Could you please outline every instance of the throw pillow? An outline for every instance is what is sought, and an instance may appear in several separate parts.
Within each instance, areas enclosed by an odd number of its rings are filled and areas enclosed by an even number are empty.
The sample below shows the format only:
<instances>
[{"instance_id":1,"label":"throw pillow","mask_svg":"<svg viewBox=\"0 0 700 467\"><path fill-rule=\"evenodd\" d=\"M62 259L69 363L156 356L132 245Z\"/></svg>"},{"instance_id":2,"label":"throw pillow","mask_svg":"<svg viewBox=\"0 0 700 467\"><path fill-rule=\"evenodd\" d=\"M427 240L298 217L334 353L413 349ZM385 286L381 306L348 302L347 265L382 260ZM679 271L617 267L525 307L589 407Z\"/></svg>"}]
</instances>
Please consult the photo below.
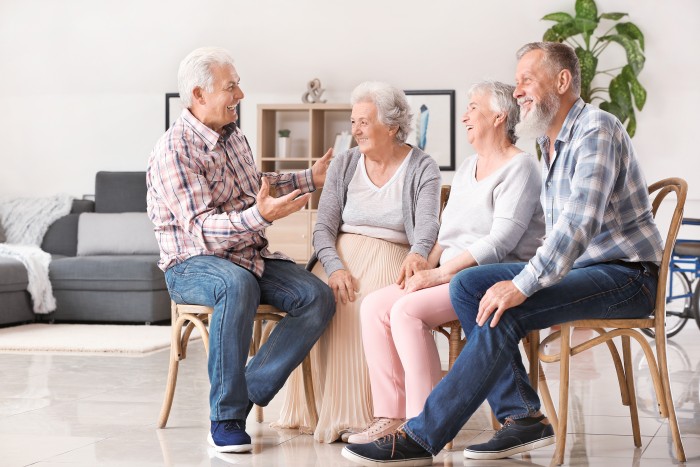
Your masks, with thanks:
<instances>
[{"instance_id":1,"label":"throw pillow","mask_svg":"<svg viewBox=\"0 0 700 467\"><path fill-rule=\"evenodd\" d=\"M152 223L145 212L132 212L128 213L81 213L78 225L78 239L77 256L100 255L159 254L159 248L155 236Z\"/></svg>"}]
</instances>

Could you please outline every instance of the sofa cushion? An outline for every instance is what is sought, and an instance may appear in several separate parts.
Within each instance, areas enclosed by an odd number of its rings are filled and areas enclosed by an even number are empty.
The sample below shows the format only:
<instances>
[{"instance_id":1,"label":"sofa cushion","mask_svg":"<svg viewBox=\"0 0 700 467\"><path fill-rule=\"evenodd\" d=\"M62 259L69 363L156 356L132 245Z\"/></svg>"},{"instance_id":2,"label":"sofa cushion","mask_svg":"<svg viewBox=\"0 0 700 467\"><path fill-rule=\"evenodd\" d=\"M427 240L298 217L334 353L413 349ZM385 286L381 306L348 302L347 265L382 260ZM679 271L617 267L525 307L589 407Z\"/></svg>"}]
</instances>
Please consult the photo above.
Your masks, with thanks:
<instances>
[{"instance_id":1,"label":"sofa cushion","mask_svg":"<svg viewBox=\"0 0 700 467\"><path fill-rule=\"evenodd\" d=\"M105 213L134 212L145 212L147 207L146 196L147 191L146 182L146 172L115 172L101 171L96 173L95 186L95 211Z\"/></svg>"},{"instance_id":2,"label":"sofa cushion","mask_svg":"<svg viewBox=\"0 0 700 467\"><path fill-rule=\"evenodd\" d=\"M54 290L94 290L117 291L166 290L164 274L157 266L158 255L104 255L102 256L82 256L58 258L51 262L49 274Z\"/></svg>"},{"instance_id":3,"label":"sofa cushion","mask_svg":"<svg viewBox=\"0 0 700 467\"><path fill-rule=\"evenodd\" d=\"M159 249L153 229L153 225L146 213L136 212L132 213L116 213L112 214L100 213L81 213L78 225L78 237L77 256L100 255L108 255L159 254Z\"/></svg>"},{"instance_id":4,"label":"sofa cushion","mask_svg":"<svg viewBox=\"0 0 700 467\"><path fill-rule=\"evenodd\" d=\"M28 277L26 268L21 262L11 258L0 257L0 292L6 292L23 291L27 289L28 283Z\"/></svg>"}]
</instances>

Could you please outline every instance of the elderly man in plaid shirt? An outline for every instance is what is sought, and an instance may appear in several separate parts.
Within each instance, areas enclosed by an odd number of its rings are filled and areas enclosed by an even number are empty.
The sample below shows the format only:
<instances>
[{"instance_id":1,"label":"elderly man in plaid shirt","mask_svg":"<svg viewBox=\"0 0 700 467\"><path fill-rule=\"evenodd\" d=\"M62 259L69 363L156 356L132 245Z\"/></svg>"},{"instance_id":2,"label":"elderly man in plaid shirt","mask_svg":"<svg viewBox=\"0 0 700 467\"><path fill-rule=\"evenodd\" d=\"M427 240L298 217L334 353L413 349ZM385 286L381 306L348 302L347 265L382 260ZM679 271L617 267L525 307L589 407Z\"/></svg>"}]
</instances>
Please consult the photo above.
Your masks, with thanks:
<instances>
[{"instance_id":1,"label":"elderly man in plaid shirt","mask_svg":"<svg viewBox=\"0 0 700 467\"><path fill-rule=\"evenodd\" d=\"M541 197L546 223L546 239L529 263L504 263L469 268L456 275L450 283L450 297L468 340L453 368L429 395L422 413L406 422L397 432L375 443L347 446L342 455L365 465L426 465L453 438L486 398L499 421L505 424L488 442L466 447L464 457L472 459L498 459L554 443L553 429L541 411L537 392L530 386L517 344L530 331L573 320L603 318L637 318L647 316L654 308L658 270L662 255L662 239L653 220L647 187L628 134L616 117L580 100L580 68L574 49L561 43L530 43L519 50L515 95L521 108L521 120L515 131L522 138L537 138L543 157L543 179Z\"/></svg>"},{"instance_id":2,"label":"elderly man in plaid shirt","mask_svg":"<svg viewBox=\"0 0 700 467\"><path fill-rule=\"evenodd\" d=\"M147 165L148 210L160 248L159 267L164 270L169 293L175 302L210 306L215 309L210 322L210 346L208 369L211 386L210 394L211 428L208 441L218 452L242 452L251 450L251 440L245 429L245 421L253 403L265 407L281 388L290 372L300 363L327 326L335 310L334 297L328 286L281 253L269 251L265 231L273 222L301 209L308 201L309 193L322 186L332 154L331 149L308 170L289 174L261 173L257 170L247 140L235 123L237 119L236 106L244 96L239 84L240 80L228 51L218 48L201 48L192 52L180 63L178 84L181 100L186 108L178 119L156 144ZM271 304L287 312L254 358L246 365L254 315L259 303ZM280 197L270 197L270 186L274 186Z\"/></svg>"}]
</instances>

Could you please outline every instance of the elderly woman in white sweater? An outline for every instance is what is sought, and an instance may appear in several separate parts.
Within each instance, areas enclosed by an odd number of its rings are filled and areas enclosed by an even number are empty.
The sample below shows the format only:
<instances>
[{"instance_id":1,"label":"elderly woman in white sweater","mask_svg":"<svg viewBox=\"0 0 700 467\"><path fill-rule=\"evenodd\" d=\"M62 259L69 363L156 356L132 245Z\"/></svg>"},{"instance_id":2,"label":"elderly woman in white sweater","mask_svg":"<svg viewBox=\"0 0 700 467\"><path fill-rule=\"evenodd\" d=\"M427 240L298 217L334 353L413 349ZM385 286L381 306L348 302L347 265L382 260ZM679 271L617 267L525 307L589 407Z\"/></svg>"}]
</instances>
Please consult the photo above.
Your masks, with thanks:
<instances>
[{"instance_id":1,"label":"elderly woman in white sweater","mask_svg":"<svg viewBox=\"0 0 700 467\"><path fill-rule=\"evenodd\" d=\"M428 267L427 258L436 241L439 227L439 203L441 175L436 163L429 155L405 142L410 131L412 119L409 105L403 92L384 83L366 82L358 86L352 93L352 133L358 146L337 156L330 166L319 203L318 216L313 235L313 243L318 262L312 272L328 283L336 296L337 308L333 320L313 350L314 385L319 419L314 431L315 439L322 442L333 442L345 433L360 431L372 421L372 401L368 374L362 347L360 319L360 305L368 293L393 283L403 284L418 272ZM289 381L280 421L272 426L307 428L310 424L297 371Z\"/></svg>"},{"instance_id":2,"label":"elderly woman in white sweater","mask_svg":"<svg viewBox=\"0 0 700 467\"><path fill-rule=\"evenodd\" d=\"M365 431L349 436L350 443L367 443L393 431L406 419L421 413L426 398L442 376L440 360L431 330L438 325L457 318L449 299L449 281L457 272L472 266L501 262L527 261L541 244L544 234L543 212L539 200L541 184L537 158L516 147L515 126L518 121L518 107L513 96L513 86L487 80L470 88L468 109L461 119L466 128L468 140L477 152L461 165L454 177L449 201L443 213L437 242L428 257L429 269L418 272L407 280L404 286L394 284L368 295L363 302L361 312L363 343L370 373L375 418Z\"/></svg>"}]
</instances>

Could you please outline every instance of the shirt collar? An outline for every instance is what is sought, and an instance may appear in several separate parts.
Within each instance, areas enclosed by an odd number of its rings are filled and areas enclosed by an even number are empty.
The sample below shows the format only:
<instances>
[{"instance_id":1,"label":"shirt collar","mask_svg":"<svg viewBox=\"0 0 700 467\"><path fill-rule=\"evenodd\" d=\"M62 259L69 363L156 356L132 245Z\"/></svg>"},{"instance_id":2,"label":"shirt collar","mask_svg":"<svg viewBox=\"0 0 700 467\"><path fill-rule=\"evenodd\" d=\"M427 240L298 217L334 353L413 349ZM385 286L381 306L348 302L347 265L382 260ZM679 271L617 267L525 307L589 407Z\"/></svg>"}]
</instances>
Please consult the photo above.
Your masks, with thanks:
<instances>
[{"instance_id":1,"label":"shirt collar","mask_svg":"<svg viewBox=\"0 0 700 467\"><path fill-rule=\"evenodd\" d=\"M584 101L579 97L574 103L574 104L568 113L567 116L557 137L557 141L569 142L572 136L572 130L576 121L579 117L583 111L586 105Z\"/></svg>"},{"instance_id":2,"label":"shirt collar","mask_svg":"<svg viewBox=\"0 0 700 467\"><path fill-rule=\"evenodd\" d=\"M200 121L187 109L183 109L181 117L202 139L205 143L209 150L213 150L220 138L225 139L232 133L236 132L236 127L235 122L224 126L221 133L218 133L208 127Z\"/></svg>"}]
</instances>

